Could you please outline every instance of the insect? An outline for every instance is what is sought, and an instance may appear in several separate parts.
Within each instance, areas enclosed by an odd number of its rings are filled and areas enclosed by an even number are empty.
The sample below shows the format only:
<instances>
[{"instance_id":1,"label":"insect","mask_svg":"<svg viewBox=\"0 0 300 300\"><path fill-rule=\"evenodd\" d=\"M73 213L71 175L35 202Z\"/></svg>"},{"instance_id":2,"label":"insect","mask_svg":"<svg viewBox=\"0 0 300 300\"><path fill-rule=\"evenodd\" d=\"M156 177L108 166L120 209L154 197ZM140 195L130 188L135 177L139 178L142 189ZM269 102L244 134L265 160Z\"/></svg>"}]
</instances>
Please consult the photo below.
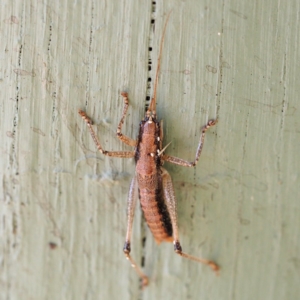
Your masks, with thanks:
<instances>
[{"instance_id":1,"label":"insect","mask_svg":"<svg viewBox=\"0 0 300 300\"><path fill-rule=\"evenodd\" d=\"M195 160L191 162L186 160L165 154L165 151L169 144L163 148L163 134L162 121L158 121L156 113L156 94L164 37L167 24L170 16L170 12L165 23L161 40L155 78L153 97L143 119L139 125L139 133L136 140L130 138L121 132L128 108L129 104L128 95L126 92L121 93L124 100L124 106L122 116L117 128L116 135L122 142L130 146L134 147L134 151L108 151L104 150L92 127L92 121L82 109L78 111L80 115L86 123L96 146L99 151L106 156L124 158L135 158L136 166L136 172L130 184L127 207L127 231L123 250L126 257L134 268L141 279L143 287L148 284L148 278L142 271L130 254L131 248L131 237L134 212L138 195L145 219L157 243L166 242L173 242L175 253L181 256L200 263L210 266L212 270L218 274L219 266L214 262L210 260L196 257L183 252L179 239L176 202L172 180L170 175L162 166L164 162L167 162L186 167L194 167L197 163L202 150L206 131L210 127L216 124L216 120L210 120L202 129L199 143L196 151Z\"/></svg>"}]
</instances>

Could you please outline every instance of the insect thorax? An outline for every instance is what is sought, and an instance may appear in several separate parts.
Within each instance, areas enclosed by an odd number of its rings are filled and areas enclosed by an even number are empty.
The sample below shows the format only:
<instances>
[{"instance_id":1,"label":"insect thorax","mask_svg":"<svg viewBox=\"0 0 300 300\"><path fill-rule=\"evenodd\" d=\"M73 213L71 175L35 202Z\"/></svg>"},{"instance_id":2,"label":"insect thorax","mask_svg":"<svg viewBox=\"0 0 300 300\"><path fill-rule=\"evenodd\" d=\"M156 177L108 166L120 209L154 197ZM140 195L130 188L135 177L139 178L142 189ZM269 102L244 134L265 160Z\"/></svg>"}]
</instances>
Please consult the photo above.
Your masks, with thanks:
<instances>
[{"instance_id":1,"label":"insect thorax","mask_svg":"<svg viewBox=\"0 0 300 300\"><path fill-rule=\"evenodd\" d=\"M140 122L139 129L138 141L136 149L135 157L136 163L144 161L148 163L152 161L158 169L162 165L161 162L160 156L158 155L161 149L160 125L159 121L155 118L151 118L145 117L145 119Z\"/></svg>"}]
</instances>

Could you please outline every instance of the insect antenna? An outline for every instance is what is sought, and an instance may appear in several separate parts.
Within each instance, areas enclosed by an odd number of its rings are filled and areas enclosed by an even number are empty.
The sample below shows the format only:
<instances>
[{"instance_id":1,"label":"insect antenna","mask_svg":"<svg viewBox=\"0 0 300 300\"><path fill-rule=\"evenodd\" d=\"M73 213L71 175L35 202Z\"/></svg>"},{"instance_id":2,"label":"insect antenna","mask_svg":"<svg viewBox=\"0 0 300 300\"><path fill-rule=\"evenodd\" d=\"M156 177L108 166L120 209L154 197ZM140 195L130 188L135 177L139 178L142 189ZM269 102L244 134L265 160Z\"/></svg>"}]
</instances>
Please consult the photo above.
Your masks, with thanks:
<instances>
[{"instance_id":1,"label":"insect antenna","mask_svg":"<svg viewBox=\"0 0 300 300\"><path fill-rule=\"evenodd\" d=\"M153 96L151 100L151 102L149 106L148 112L154 112L155 115L156 109L156 99L158 80L161 60L162 54L163 45L166 29L172 10L168 13L168 15L164 25L162 36L160 43L159 53L157 63L156 73L155 77L154 88Z\"/></svg>"}]
</instances>

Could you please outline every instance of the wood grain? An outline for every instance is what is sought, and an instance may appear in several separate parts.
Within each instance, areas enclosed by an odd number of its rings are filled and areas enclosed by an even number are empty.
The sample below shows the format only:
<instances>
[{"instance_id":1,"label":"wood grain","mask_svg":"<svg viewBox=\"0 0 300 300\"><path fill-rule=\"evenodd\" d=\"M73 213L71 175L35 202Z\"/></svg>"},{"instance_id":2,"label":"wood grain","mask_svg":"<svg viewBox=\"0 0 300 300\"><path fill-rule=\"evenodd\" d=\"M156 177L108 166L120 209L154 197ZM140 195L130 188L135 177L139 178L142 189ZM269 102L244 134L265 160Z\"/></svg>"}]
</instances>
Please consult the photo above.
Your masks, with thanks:
<instances>
[{"instance_id":1,"label":"wood grain","mask_svg":"<svg viewBox=\"0 0 300 300\"><path fill-rule=\"evenodd\" d=\"M144 299L300 299L300 217L300 210L299 65L300 50L299 25L300 2L296 0L286 2L273 0L259 1L157 1L154 8L151 1L38 1L2 0L0 13L1 77L0 109L1 146L0 225L0 299ZM164 243L157 247L148 229L142 222L140 210L136 213L132 244L132 255L139 260L145 255L145 271L150 278L150 286L141 292L137 277L122 254L126 224L126 199L134 165L134 161L103 157L96 150L84 123L77 113L78 109L84 109L93 119L104 150L130 150L118 141L114 134L122 112L123 100L119 92L128 91L130 105L123 132L132 137L137 136L139 120L143 117L149 77L154 77L159 42L166 14L173 9L167 29L157 96L157 113L164 121L165 143L172 141L166 153L192 161L198 142L201 128L209 119L218 118L219 124L207 132L204 148L196 169L164 164L173 178L177 197L181 243L184 251L216 261L222 268L218 279L208 268L180 258L173 253L172 245ZM149 57L153 68L149 73ZM151 19L155 20L155 27L151 26Z\"/></svg>"}]
</instances>

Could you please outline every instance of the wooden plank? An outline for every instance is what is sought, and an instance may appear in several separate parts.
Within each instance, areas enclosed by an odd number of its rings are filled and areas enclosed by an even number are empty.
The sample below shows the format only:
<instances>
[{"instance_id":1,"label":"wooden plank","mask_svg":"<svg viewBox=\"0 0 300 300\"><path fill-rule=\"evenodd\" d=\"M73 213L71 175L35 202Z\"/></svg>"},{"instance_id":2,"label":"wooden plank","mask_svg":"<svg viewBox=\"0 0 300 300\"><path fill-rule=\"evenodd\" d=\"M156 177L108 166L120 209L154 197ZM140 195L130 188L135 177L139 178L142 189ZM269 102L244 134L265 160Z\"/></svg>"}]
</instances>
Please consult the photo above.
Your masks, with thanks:
<instances>
[{"instance_id":1,"label":"wooden plank","mask_svg":"<svg viewBox=\"0 0 300 300\"><path fill-rule=\"evenodd\" d=\"M300 297L299 280L300 253L299 224L300 149L298 96L299 92L299 1L200 1L165 1L154 4L150 1L86 1L82 3L69 1L31 2L3 0L1 12L1 87L0 102L1 154L0 221L0 299L169 299L296 299ZM217 117L220 122L208 132L198 167L190 169L166 164L176 185L181 242L186 252L216 260L222 268L220 277L215 277L209 268L182 259L174 254L172 244L156 246L137 209L133 235L132 255L139 261L145 256L145 272L150 276L150 286L142 292L137 277L122 254L126 225L126 201L130 179L134 172L133 160L109 159L98 154L87 130L77 112L78 108L86 110L96 123L95 127L105 149L130 149L119 143L114 133L121 115L123 103L120 92L129 91L130 106L123 132L133 137L137 134L139 121L144 111L148 78L154 76L160 39L166 14L173 9L166 33L158 94L158 115L164 120L165 142L173 141L167 150L169 154L192 160L198 143L200 127L209 119ZM152 70L148 72L148 59L152 60Z\"/></svg>"}]
</instances>

